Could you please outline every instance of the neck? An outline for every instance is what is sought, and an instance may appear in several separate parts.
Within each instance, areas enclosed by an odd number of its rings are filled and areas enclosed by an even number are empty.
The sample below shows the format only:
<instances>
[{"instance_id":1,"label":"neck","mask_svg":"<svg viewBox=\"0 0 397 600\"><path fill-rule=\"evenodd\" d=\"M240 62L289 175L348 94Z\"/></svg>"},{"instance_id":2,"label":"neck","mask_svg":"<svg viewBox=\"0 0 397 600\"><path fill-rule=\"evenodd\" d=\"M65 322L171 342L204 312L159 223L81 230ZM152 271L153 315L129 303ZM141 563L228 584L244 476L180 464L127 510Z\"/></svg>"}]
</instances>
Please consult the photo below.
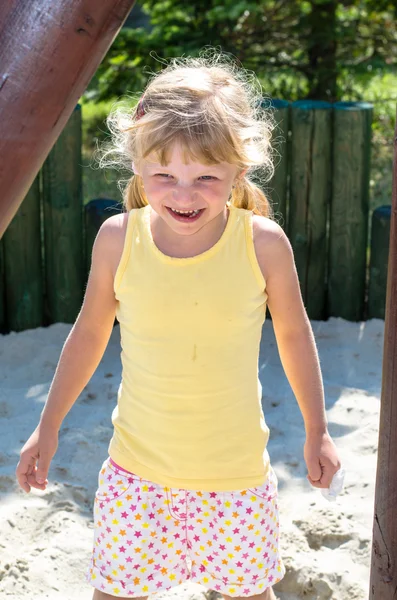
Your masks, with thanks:
<instances>
[{"instance_id":1,"label":"neck","mask_svg":"<svg viewBox=\"0 0 397 600\"><path fill-rule=\"evenodd\" d=\"M183 257L193 256L204 252L213 246L221 237L225 229L229 216L229 210L226 206L223 211L216 217L196 232L190 235L182 235L172 230L158 214L152 209L150 209L150 224L153 241L160 250L166 254Z\"/></svg>"}]
</instances>

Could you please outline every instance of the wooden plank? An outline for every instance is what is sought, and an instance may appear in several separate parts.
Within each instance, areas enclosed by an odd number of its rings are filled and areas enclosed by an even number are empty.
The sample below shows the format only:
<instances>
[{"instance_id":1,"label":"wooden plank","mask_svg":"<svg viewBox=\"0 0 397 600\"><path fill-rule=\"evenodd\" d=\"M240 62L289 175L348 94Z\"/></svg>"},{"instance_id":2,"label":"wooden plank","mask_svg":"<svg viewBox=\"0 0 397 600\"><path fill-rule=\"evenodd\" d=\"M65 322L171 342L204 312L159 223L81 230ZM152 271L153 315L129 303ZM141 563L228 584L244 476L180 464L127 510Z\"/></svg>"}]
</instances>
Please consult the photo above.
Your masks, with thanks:
<instances>
[{"instance_id":1,"label":"wooden plank","mask_svg":"<svg viewBox=\"0 0 397 600\"><path fill-rule=\"evenodd\" d=\"M42 326L44 314L43 305L43 281L41 247L40 206L40 179L37 175L27 195L7 229L3 237L5 282L6 292L6 322L8 331L20 331Z\"/></svg>"},{"instance_id":2,"label":"wooden plank","mask_svg":"<svg viewBox=\"0 0 397 600\"><path fill-rule=\"evenodd\" d=\"M365 102L339 102L334 104L333 154L332 194L330 224L330 238L328 284L328 316L334 316L353 321L363 320L364 312L368 231L371 129L373 105Z\"/></svg>"},{"instance_id":3,"label":"wooden plank","mask_svg":"<svg viewBox=\"0 0 397 600\"><path fill-rule=\"evenodd\" d=\"M370 584L369 595L370 600L394 600L397 596L397 118L394 136L394 153L390 239L386 304L385 333L383 363L381 403L379 430L378 455L375 497Z\"/></svg>"},{"instance_id":4,"label":"wooden plank","mask_svg":"<svg viewBox=\"0 0 397 600\"><path fill-rule=\"evenodd\" d=\"M5 284L4 263L3 246L3 242L0 238L0 334L8 333L8 329L6 325L6 319L5 296Z\"/></svg>"},{"instance_id":5,"label":"wooden plank","mask_svg":"<svg viewBox=\"0 0 397 600\"><path fill-rule=\"evenodd\" d=\"M381 206L374 210L372 217L370 265L369 276L368 301L368 319L376 318L385 319L385 314L386 299L387 277L388 261L390 238L391 206Z\"/></svg>"},{"instance_id":6,"label":"wooden plank","mask_svg":"<svg viewBox=\"0 0 397 600\"><path fill-rule=\"evenodd\" d=\"M290 197L288 217L288 234L294 253L303 299L309 318L321 320L325 317L327 247L326 238L327 210L330 199L331 179L331 125L332 105L326 102L303 100L292 103L291 110L291 130Z\"/></svg>"},{"instance_id":7,"label":"wooden plank","mask_svg":"<svg viewBox=\"0 0 397 600\"><path fill-rule=\"evenodd\" d=\"M84 259L83 248L83 217L81 139L81 108L78 104L67 124L50 153L43 166L44 243L46 294L46 315L48 323L64 322L73 323L77 316L83 300Z\"/></svg>"},{"instance_id":8,"label":"wooden plank","mask_svg":"<svg viewBox=\"0 0 397 600\"><path fill-rule=\"evenodd\" d=\"M64 127L74 108L133 6L135 0L108 0L101 2L94 0L44 0L38 2L22 2L18 0L1 0L0 5L0 62L1 66L0 85L0 179L2 183L2 192L0 196L0 238L7 227L33 182L52 146Z\"/></svg>"}]
</instances>

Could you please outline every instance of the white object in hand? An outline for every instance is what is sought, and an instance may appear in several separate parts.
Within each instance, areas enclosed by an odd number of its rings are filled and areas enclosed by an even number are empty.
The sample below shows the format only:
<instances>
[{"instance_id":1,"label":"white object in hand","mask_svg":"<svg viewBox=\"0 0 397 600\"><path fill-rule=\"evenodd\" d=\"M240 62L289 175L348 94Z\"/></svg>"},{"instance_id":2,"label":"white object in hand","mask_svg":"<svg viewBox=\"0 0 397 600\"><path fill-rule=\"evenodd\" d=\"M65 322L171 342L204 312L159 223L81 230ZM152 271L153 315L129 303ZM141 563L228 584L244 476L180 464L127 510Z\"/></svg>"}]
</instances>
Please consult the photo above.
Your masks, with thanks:
<instances>
[{"instance_id":1,"label":"white object in hand","mask_svg":"<svg viewBox=\"0 0 397 600\"><path fill-rule=\"evenodd\" d=\"M322 495L329 501L336 501L337 494L340 494L343 488L345 472L345 470L341 467L334 475L329 487L330 488L322 488L321 491Z\"/></svg>"}]
</instances>

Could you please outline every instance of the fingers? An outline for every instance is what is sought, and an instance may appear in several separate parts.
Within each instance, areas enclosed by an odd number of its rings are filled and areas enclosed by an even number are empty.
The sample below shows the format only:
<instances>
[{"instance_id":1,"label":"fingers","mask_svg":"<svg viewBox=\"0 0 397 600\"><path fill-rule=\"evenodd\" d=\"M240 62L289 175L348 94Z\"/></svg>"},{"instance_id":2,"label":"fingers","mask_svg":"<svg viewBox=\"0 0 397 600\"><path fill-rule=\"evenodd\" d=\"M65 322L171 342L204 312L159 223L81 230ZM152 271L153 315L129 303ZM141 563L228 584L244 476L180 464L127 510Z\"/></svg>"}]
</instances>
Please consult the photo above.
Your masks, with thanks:
<instances>
[{"instance_id":1,"label":"fingers","mask_svg":"<svg viewBox=\"0 0 397 600\"><path fill-rule=\"evenodd\" d=\"M21 457L16 469L16 476L18 483L23 490L29 494L31 487L28 481L28 475L31 471L32 467L35 462L35 457L28 455L24 453L21 453Z\"/></svg>"},{"instance_id":2,"label":"fingers","mask_svg":"<svg viewBox=\"0 0 397 600\"><path fill-rule=\"evenodd\" d=\"M37 471L36 462L36 457L27 455L28 454L23 453L17 466L16 471L16 477L19 485L26 493L30 492L32 487L37 488L35 489L45 490L48 482L45 475L43 482L41 483L38 482L36 476Z\"/></svg>"},{"instance_id":3,"label":"fingers","mask_svg":"<svg viewBox=\"0 0 397 600\"><path fill-rule=\"evenodd\" d=\"M20 487L27 493L29 493L31 488L32 487L28 484L26 475L20 474L22 475L17 475L17 480Z\"/></svg>"},{"instance_id":4,"label":"fingers","mask_svg":"<svg viewBox=\"0 0 397 600\"><path fill-rule=\"evenodd\" d=\"M32 474L28 475L27 481L30 486L36 488L36 489L45 490L47 486L48 482L48 479L44 479L43 483L37 481L37 471L35 470Z\"/></svg>"},{"instance_id":5,"label":"fingers","mask_svg":"<svg viewBox=\"0 0 397 600\"><path fill-rule=\"evenodd\" d=\"M308 462L307 466L309 475L310 475L310 481L317 482L321 482L322 479L324 479L324 469L320 462L317 460L311 460L313 461Z\"/></svg>"},{"instance_id":6,"label":"fingers","mask_svg":"<svg viewBox=\"0 0 397 600\"><path fill-rule=\"evenodd\" d=\"M52 459L52 455L45 453L40 453L37 467L37 471L35 472L36 480L37 484L44 484L47 480L48 473L50 465Z\"/></svg>"},{"instance_id":7,"label":"fingers","mask_svg":"<svg viewBox=\"0 0 397 600\"><path fill-rule=\"evenodd\" d=\"M37 483L35 476L31 475L21 475L17 477L17 479L20 486L26 493L30 493L32 487L44 491L46 488L48 483L48 479L42 484Z\"/></svg>"},{"instance_id":8,"label":"fingers","mask_svg":"<svg viewBox=\"0 0 397 600\"><path fill-rule=\"evenodd\" d=\"M311 485L314 487L322 489L329 488L332 481L334 475L338 469L328 460L323 457L317 461L315 460L306 460L306 463L308 470L307 478Z\"/></svg>"},{"instance_id":9,"label":"fingers","mask_svg":"<svg viewBox=\"0 0 397 600\"><path fill-rule=\"evenodd\" d=\"M312 479L308 473L307 478L309 482L310 482L312 486L317 488L324 489L329 487L331 483L333 476L333 474L326 474L322 471L321 477L317 480Z\"/></svg>"},{"instance_id":10,"label":"fingers","mask_svg":"<svg viewBox=\"0 0 397 600\"><path fill-rule=\"evenodd\" d=\"M46 469L39 464L39 465L35 473L35 479L38 484L42 484L47 480L47 476L48 468Z\"/></svg>"},{"instance_id":11,"label":"fingers","mask_svg":"<svg viewBox=\"0 0 397 600\"><path fill-rule=\"evenodd\" d=\"M326 488L329 486L321 482L321 479L316 481L311 478L310 475L307 475L307 478L310 483L313 487L320 488Z\"/></svg>"}]
</instances>

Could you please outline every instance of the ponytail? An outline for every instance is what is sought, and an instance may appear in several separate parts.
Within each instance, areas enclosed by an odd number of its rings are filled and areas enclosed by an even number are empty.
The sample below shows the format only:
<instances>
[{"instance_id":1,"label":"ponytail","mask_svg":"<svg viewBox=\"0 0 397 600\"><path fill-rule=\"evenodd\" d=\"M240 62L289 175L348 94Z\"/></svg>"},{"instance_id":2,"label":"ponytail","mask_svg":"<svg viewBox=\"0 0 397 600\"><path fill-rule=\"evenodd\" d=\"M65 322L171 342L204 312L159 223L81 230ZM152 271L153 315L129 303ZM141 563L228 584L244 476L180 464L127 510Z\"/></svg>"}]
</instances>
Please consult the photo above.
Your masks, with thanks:
<instances>
[{"instance_id":1,"label":"ponytail","mask_svg":"<svg viewBox=\"0 0 397 600\"><path fill-rule=\"evenodd\" d=\"M145 194L143 185L142 180L140 176L135 174L131 178L123 192L123 201L124 207L127 212L135 208L141 208L149 204Z\"/></svg>"},{"instance_id":2,"label":"ponytail","mask_svg":"<svg viewBox=\"0 0 397 600\"><path fill-rule=\"evenodd\" d=\"M273 218L273 212L270 204L264 192L254 183L245 177L237 179L235 186L232 190L231 199L231 203L238 208L244 208L242 209L252 210L254 214L261 215L269 218Z\"/></svg>"}]
</instances>

